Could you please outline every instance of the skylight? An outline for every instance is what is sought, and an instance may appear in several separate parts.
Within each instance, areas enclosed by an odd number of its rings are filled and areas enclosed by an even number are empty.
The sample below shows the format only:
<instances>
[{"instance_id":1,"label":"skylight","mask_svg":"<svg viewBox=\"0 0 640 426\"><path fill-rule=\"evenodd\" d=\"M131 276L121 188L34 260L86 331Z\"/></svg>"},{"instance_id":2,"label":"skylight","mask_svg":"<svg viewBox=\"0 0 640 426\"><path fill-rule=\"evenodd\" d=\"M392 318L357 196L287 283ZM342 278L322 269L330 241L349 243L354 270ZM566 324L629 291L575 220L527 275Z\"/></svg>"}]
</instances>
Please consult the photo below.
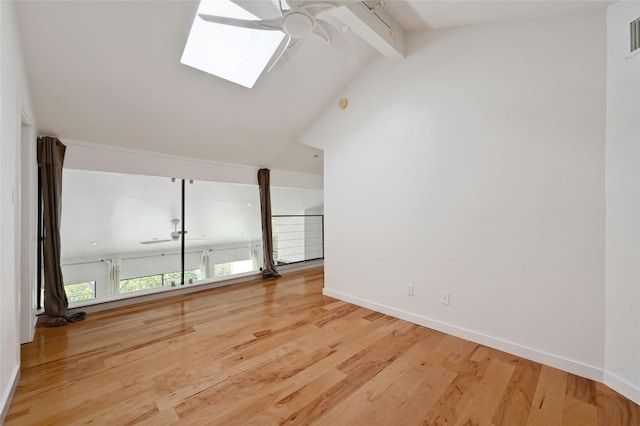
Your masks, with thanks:
<instances>
[{"instance_id":1,"label":"skylight","mask_svg":"<svg viewBox=\"0 0 640 426\"><path fill-rule=\"evenodd\" d=\"M207 22L198 17L199 13L243 19L254 20L258 18L246 10L235 4L230 0L201 0L181 59L181 63L246 87L251 89L285 36L281 31L266 31L249 29Z\"/></svg>"}]
</instances>

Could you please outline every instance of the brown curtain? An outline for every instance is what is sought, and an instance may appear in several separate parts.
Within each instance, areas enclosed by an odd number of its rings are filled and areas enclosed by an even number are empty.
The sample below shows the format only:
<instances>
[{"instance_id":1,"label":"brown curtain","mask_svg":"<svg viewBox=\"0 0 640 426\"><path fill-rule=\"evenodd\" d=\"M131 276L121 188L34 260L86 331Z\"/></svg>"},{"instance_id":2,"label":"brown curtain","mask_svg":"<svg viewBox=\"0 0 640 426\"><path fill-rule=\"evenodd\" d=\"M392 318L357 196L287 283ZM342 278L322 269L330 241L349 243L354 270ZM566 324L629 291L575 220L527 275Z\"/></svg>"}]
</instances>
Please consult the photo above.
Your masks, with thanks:
<instances>
[{"instance_id":1,"label":"brown curtain","mask_svg":"<svg viewBox=\"0 0 640 426\"><path fill-rule=\"evenodd\" d=\"M264 261L263 278L272 280L281 276L277 271L274 263L273 256L272 223L270 192L270 170L262 168L258 172L258 181L260 193L261 211L261 218L262 228Z\"/></svg>"},{"instance_id":2,"label":"brown curtain","mask_svg":"<svg viewBox=\"0 0 640 426\"><path fill-rule=\"evenodd\" d=\"M67 315L68 301L65 291L60 261L61 252L60 235L60 225L62 206L61 200L62 196L62 171L66 147L57 138L49 137L40 137L38 141L37 155L42 177L43 223L44 242L43 246L44 268L44 302L45 314L48 318L48 324L52 326L64 325L84 319L86 314L82 312Z\"/></svg>"}]
</instances>

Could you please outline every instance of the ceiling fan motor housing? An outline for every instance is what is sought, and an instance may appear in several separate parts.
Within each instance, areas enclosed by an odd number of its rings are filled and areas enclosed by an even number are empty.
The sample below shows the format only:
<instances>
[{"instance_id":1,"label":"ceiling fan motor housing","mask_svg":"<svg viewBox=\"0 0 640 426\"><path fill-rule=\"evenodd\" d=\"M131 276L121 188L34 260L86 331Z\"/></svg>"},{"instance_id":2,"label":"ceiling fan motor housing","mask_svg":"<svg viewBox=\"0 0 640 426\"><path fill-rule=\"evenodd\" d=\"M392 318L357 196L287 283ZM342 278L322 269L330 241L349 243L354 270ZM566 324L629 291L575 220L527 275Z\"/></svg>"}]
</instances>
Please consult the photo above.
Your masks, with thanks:
<instances>
[{"instance_id":1,"label":"ceiling fan motor housing","mask_svg":"<svg viewBox=\"0 0 640 426\"><path fill-rule=\"evenodd\" d=\"M292 12L284 16L282 26L285 33L293 38L301 39L312 33L314 25L313 18L306 14L301 12Z\"/></svg>"}]
</instances>

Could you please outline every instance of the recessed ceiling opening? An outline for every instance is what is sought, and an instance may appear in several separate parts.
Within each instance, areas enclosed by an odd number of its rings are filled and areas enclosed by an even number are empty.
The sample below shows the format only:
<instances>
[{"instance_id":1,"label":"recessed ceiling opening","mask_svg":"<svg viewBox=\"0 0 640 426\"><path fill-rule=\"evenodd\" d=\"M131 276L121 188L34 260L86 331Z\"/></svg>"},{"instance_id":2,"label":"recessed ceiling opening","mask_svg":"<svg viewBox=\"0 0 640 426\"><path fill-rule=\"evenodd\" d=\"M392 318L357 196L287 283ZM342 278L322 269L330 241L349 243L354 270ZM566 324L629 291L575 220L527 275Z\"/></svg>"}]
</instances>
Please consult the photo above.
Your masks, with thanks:
<instances>
[{"instance_id":1,"label":"recessed ceiling opening","mask_svg":"<svg viewBox=\"0 0 640 426\"><path fill-rule=\"evenodd\" d=\"M258 19L256 16L229 0L201 0L181 59L181 63L222 78L248 88L253 86L261 74L274 53L284 38L284 34L279 31L265 31L207 22L200 18L199 14L224 16L231 18L250 20Z\"/></svg>"}]
</instances>

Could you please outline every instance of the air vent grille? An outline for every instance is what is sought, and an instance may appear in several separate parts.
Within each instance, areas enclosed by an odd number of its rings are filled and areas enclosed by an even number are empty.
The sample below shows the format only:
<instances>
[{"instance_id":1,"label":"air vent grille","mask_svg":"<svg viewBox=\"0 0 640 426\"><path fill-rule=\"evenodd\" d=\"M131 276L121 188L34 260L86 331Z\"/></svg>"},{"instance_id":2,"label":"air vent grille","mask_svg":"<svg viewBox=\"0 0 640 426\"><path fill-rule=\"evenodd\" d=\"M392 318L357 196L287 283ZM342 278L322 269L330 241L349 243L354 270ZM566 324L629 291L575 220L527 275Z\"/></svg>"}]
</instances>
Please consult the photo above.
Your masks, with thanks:
<instances>
[{"instance_id":1,"label":"air vent grille","mask_svg":"<svg viewBox=\"0 0 640 426\"><path fill-rule=\"evenodd\" d=\"M630 51L633 52L640 49L640 17L630 23Z\"/></svg>"}]
</instances>

